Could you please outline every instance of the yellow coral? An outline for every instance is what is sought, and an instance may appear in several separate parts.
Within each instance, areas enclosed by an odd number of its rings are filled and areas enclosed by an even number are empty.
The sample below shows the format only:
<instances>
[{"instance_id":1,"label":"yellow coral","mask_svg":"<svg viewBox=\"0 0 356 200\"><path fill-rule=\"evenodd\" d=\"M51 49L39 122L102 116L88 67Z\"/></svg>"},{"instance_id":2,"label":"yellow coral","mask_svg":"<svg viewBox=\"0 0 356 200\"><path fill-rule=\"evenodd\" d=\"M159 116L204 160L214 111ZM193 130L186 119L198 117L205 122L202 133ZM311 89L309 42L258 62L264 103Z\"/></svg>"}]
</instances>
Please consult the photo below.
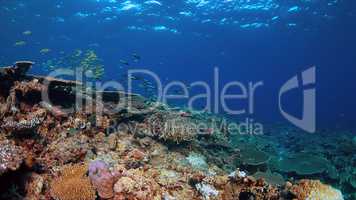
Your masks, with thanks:
<instances>
[{"instance_id":1,"label":"yellow coral","mask_svg":"<svg viewBox=\"0 0 356 200\"><path fill-rule=\"evenodd\" d=\"M61 176L55 179L51 184L51 196L58 200L95 200L96 196L95 191L88 177L85 176L87 169L87 165L69 165L64 168Z\"/></svg>"}]
</instances>

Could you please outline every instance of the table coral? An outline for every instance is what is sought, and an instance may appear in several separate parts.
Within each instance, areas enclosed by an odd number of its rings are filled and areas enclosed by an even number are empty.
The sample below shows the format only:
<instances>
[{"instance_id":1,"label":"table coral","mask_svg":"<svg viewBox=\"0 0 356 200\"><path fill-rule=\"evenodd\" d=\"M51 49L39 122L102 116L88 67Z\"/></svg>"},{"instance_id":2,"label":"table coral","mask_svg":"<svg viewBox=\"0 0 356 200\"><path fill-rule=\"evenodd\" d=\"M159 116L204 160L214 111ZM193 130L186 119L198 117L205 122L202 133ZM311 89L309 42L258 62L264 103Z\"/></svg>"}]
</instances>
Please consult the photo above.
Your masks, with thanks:
<instances>
[{"instance_id":1,"label":"table coral","mask_svg":"<svg viewBox=\"0 0 356 200\"><path fill-rule=\"evenodd\" d=\"M278 170L282 171L283 172L294 172L298 174L299 175L309 175L321 173L327 170L330 165L329 161L324 158L320 156L311 155L306 153L299 153L289 158L281 159L277 162Z\"/></svg>"}]
</instances>

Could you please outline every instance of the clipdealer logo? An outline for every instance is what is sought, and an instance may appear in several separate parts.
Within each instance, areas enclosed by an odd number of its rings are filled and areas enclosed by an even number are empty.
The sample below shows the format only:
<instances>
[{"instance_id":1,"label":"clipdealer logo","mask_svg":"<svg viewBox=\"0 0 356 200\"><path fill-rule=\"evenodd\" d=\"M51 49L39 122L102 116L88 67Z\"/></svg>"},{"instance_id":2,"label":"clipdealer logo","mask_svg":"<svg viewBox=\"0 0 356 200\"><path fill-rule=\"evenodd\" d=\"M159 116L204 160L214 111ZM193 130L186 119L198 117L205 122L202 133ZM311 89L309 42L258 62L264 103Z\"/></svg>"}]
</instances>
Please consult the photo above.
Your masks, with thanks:
<instances>
[{"instance_id":1,"label":"clipdealer logo","mask_svg":"<svg viewBox=\"0 0 356 200\"><path fill-rule=\"evenodd\" d=\"M250 134L263 134L263 128L262 124L249 117L254 114L255 95L256 91L264 85L264 81L254 82L248 82L247 85L237 81L230 82L223 85L222 90L219 84L220 81L218 68L214 68L214 87L203 81L198 81L194 82L189 85L180 81L172 81L164 87L160 78L155 73L145 69L132 69L128 71L128 86L127 90L128 94L133 94L133 83L129 77L139 74L151 77L157 86L157 100L156 105L159 106L161 102L168 104L169 100L186 100L189 108L193 110L195 101L202 100L204 103L204 111L218 114L221 108L224 112L233 115L248 115L245 122L240 123L244 128L239 127L240 132L247 132ZM280 89L278 95L278 105L280 112L286 120L303 130L312 133L316 132L316 91L315 87L316 79L316 68L312 67L299 74L294 76L284 83ZM59 111L69 114L82 107L82 98L86 99L86 104L96 108L97 115L102 114L104 105L92 105L90 104L100 103L102 98L100 91L105 91L109 88L115 91L126 91L124 85L116 81L109 81L105 82L96 82L94 86L90 81L85 85L96 89L83 92L80 84L75 90L76 103L74 108L62 109ZM285 94L301 88L303 89L303 102L302 115L301 119L287 112L283 104L282 98ZM50 77L73 76L82 83L84 79L83 75L90 78L90 73L84 73L80 70L58 69L49 74ZM230 108L225 101L232 100L246 103L248 106L235 110ZM121 110L122 106L127 106L127 108L131 108L132 101L128 98L128 102L120 102L116 105L118 109L109 109L112 111ZM48 94L48 90L42 90L42 100L50 107L52 105ZM188 88L199 87L205 90L205 93L192 94ZM171 95L170 92L175 87L181 89L182 94ZM237 89L241 93L235 94L228 92L232 88ZM152 108L150 109L137 110L142 113L150 112ZM45 82L46 88L51 84ZM94 101L93 96L98 100ZM95 96L92 92L96 93Z\"/></svg>"},{"instance_id":2,"label":"clipdealer logo","mask_svg":"<svg viewBox=\"0 0 356 200\"><path fill-rule=\"evenodd\" d=\"M314 133L316 130L316 90L315 86L316 82L316 67L312 67L302 72L300 75L296 75L287 81L281 88L279 92L279 109L282 115L290 122L299 128L310 133ZM300 119L286 112L282 105L282 96L286 93L299 88L303 88L303 99L302 118Z\"/></svg>"}]
</instances>

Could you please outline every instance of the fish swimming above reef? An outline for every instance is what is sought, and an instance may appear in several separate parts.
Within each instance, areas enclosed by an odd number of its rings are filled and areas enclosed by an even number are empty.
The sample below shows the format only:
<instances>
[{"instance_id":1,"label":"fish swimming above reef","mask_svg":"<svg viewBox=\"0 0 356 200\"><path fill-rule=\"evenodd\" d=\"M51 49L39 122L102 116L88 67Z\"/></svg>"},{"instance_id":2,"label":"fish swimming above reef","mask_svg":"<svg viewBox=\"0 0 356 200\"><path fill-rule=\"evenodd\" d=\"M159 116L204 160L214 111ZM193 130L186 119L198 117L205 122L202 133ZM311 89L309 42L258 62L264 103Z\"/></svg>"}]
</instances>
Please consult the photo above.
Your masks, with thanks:
<instances>
[{"instance_id":1,"label":"fish swimming above reef","mask_svg":"<svg viewBox=\"0 0 356 200\"><path fill-rule=\"evenodd\" d=\"M131 80L140 81L144 80L144 78L140 76L133 75L131 74L132 75L127 75L128 80Z\"/></svg>"},{"instance_id":2,"label":"fish swimming above reef","mask_svg":"<svg viewBox=\"0 0 356 200\"><path fill-rule=\"evenodd\" d=\"M97 43L92 43L87 46L89 47L99 47L101 46Z\"/></svg>"},{"instance_id":3,"label":"fish swimming above reef","mask_svg":"<svg viewBox=\"0 0 356 200\"><path fill-rule=\"evenodd\" d=\"M42 55L49 53L51 50L52 49L45 48L43 49L41 49L40 52Z\"/></svg>"},{"instance_id":4,"label":"fish swimming above reef","mask_svg":"<svg viewBox=\"0 0 356 200\"><path fill-rule=\"evenodd\" d=\"M134 59L136 63L138 61L141 60L141 56L137 55L139 54L133 53L132 56Z\"/></svg>"},{"instance_id":5,"label":"fish swimming above reef","mask_svg":"<svg viewBox=\"0 0 356 200\"><path fill-rule=\"evenodd\" d=\"M128 62L124 60L120 60L120 63L128 66L130 65L129 62Z\"/></svg>"},{"instance_id":6,"label":"fish swimming above reef","mask_svg":"<svg viewBox=\"0 0 356 200\"><path fill-rule=\"evenodd\" d=\"M28 30L26 31L25 31L21 34L26 35L32 35L32 32Z\"/></svg>"},{"instance_id":7,"label":"fish swimming above reef","mask_svg":"<svg viewBox=\"0 0 356 200\"><path fill-rule=\"evenodd\" d=\"M27 43L24 41L18 41L14 43L14 46L25 46Z\"/></svg>"}]
</instances>

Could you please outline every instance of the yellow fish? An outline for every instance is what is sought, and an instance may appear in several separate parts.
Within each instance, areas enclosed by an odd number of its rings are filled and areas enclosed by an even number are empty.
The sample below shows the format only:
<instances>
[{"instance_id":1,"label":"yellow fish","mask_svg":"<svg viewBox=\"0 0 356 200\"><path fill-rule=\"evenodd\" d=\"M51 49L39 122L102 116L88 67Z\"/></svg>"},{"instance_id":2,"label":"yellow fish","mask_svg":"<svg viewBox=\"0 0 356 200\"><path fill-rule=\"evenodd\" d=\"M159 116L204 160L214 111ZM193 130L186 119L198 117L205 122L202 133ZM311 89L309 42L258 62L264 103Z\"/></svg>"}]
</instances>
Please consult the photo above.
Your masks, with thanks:
<instances>
[{"instance_id":1,"label":"yellow fish","mask_svg":"<svg viewBox=\"0 0 356 200\"><path fill-rule=\"evenodd\" d=\"M14 46L22 46L26 45L26 42L24 41L18 41L14 43Z\"/></svg>"},{"instance_id":2,"label":"yellow fish","mask_svg":"<svg viewBox=\"0 0 356 200\"><path fill-rule=\"evenodd\" d=\"M41 49L40 52L42 54L46 54L50 52L51 50L47 48L43 48L45 49Z\"/></svg>"},{"instance_id":3,"label":"yellow fish","mask_svg":"<svg viewBox=\"0 0 356 200\"><path fill-rule=\"evenodd\" d=\"M24 35L31 35L33 33L31 31L27 30L28 31L24 31L23 34Z\"/></svg>"}]
</instances>

